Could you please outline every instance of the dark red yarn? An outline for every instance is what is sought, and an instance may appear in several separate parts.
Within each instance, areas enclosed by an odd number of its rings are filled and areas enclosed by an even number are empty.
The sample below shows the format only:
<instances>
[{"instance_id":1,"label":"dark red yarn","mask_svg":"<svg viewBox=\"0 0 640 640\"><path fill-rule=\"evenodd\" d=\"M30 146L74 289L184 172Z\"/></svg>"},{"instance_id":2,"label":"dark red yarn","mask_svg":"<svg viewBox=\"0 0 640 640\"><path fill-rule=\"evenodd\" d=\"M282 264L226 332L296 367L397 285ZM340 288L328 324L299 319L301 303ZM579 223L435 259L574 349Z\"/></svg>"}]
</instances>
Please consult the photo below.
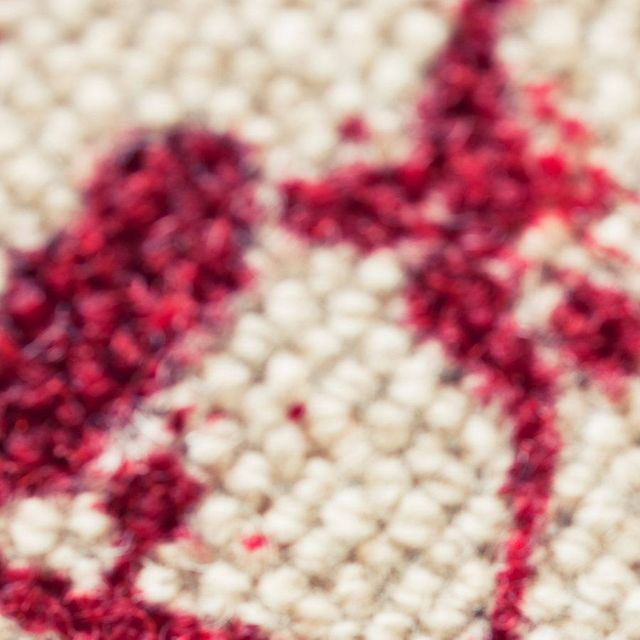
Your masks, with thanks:
<instances>
[{"instance_id":1,"label":"dark red yarn","mask_svg":"<svg viewBox=\"0 0 640 640\"><path fill-rule=\"evenodd\" d=\"M282 185L284 200L283 220L288 229L315 242L349 242L364 251L410 242L420 245L426 258L413 270L407 294L410 318L420 336L437 336L450 354L469 370L484 374L486 397L500 401L511 421L514 459L503 490L510 501L514 524L504 547L504 567L497 576L490 635L493 640L517 640L525 621L522 608L524 590L533 570L530 559L533 546L543 528L560 442L554 423L555 374L538 358L532 339L521 332L511 314L524 266L515 264L510 247L523 231L544 215L563 216L576 230L607 211L622 192L603 170L578 163L561 152L534 154L526 128L518 122L508 89L508 77L495 55L498 10L507 2L471 0L463 5L456 31L430 74L430 87L419 103L414 135L415 145L407 160L388 166L357 165L342 168L318 181L289 180ZM612 358L626 357L626 348L633 341L619 333L611 336ZM578 357L592 357L588 350L589 327L585 327L583 348ZM429 206L445 207L445 217L428 217ZM576 127L561 127L567 141L576 140ZM509 277L497 277L496 265L509 273Z\"/></svg>"},{"instance_id":2,"label":"dark red yarn","mask_svg":"<svg viewBox=\"0 0 640 640\"><path fill-rule=\"evenodd\" d=\"M30 569L14 569L0 568L0 607L3 613L15 619L25 630L35 633L54 631L63 639L74 640L267 640L267 636L254 626L234 621L219 629L208 629L194 616L170 612L161 607L146 604L133 593L120 585L104 587L100 592L89 595L75 593L69 580L56 574Z\"/></svg>"},{"instance_id":3,"label":"dark red yarn","mask_svg":"<svg viewBox=\"0 0 640 640\"><path fill-rule=\"evenodd\" d=\"M412 322L421 336L436 336L464 367L484 375L488 397L498 399L513 422L514 459L505 488L513 514L513 527L504 548L505 566L498 575L490 636L497 640L516 640L523 626L522 597L532 570L530 554L543 525L560 442L554 426L554 374L540 362L531 339L519 330L511 314L521 275L511 262L509 246L543 214L562 215L576 227L607 211L619 191L603 171L573 163L561 153L533 154L528 135L513 114L506 74L494 56L499 0L470 0L462 7L458 29L433 71L430 88L420 102L411 155L395 165L377 167L364 164L343 168L318 181L290 180L283 187L283 220L290 229L316 242L351 242L363 251L410 242L422 245L425 258L414 267L407 294ZM258 213L253 196L255 172L246 161L244 148L231 138L183 129L162 137L140 136L103 163L89 189L80 221L41 251L16 255L0 318L0 501L18 493L71 488L71 479L99 452L106 429L123 423L140 400L173 380L183 333L217 327L224 302L249 279L242 258ZM122 535L133 544L107 578L103 592L90 596L73 594L68 579L33 570L1 568L0 609L30 631L56 630L64 638L92 639L262 640L257 629L234 623L224 630L206 631L196 619L144 604L132 588L143 548L179 533L184 514L194 505L201 490L172 457L157 453L150 460L121 468L110 481L105 509L115 517ZM592 284L576 285L552 319L553 327L577 361L594 369L629 373L635 365L636 331L627 305L615 296L599 298ZM433 202L445 206L446 220L425 216ZM507 278L495 275L494 265L509 266ZM179 433L182 420L170 423ZM595 348L591 331L601 339Z\"/></svg>"},{"instance_id":4,"label":"dark red yarn","mask_svg":"<svg viewBox=\"0 0 640 640\"><path fill-rule=\"evenodd\" d=\"M297 422L302 421L306 415L307 410L305 403L295 403L288 407L287 413L287 417L291 420Z\"/></svg>"},{"instance_id":5,"label":"dark red yarn","mask_svg":"<svg viewBox=\"0 0 640 640\"><path fill-rule=\"evenodd\" d=\"M143 554L159 541L170 539L180 534L183 518L201 496L202 486L185 473L179 461L170 453L158 452L143 460L123 464L107 482L106 504L95 506L103 509L113 517L120 534L120 543L124 551L113 569L106 574L103 585L96 593L86 594L75 591L69 579L46 570L0 566L0 609L4 615L12 617L25 629L35 633L54 631L62 638L75 640L268 640L266 636L255 626L233 621L220 628L191 615L170 611L160 606L145 603L135 587L136 577L141 567Z\"/></svg>"},{"instance_id":6,"label":"dark red yarn","mask_svg":"<svg viewBox=\"0 0 640 640\"><path fill-rule=\"evenodd\" d=\"M358 143L365 142L370 138L371 132L366 122L362 116L356 115L352 115L345 118L339 125L339 133L343 141L347 142Z\"/></svg>"},{"instance_id":7,"label":"dark red yarn","mask_svg":"<svg viewBox=\"0 0 640 640\"><path fill-rule=\"evenodd\" d=\"M636 371L640 360L640 310L637 304L625 294L610 288L595 285L584 278L573 275L567 278L567 289L564 301L555 310L551 319L551 327L562 340L561 345L575 361L595 375L608 387L615 391L617 382Z\"/></svg>"},{"instance_id":8,"label":"dark red yarn","mask_svg":"<svg viewBox=\"0 0 640 640\"><path fill-rule=\"evenodd\" d=\"M217 326L227 297L248 282L249 273L242 259L258 214L252 191L256 172L247 161L245 150L235 139L186 128L160 136L140 134L102 162L88 188L81 217L71 229L59 235L42 250L14 255L8 288L0 308L0 503L16 493L64 487L101 448L102 436L108 428L124 422L140 399L171 382L185 332Z\"/></svg>"},{"instance_id":9,"label":"dark red yarn","mask_svg":"<svg viewBox=\"0 0 640 640\"><path fill-rule=\"evenodd\" d=\"M181 523L185 514L196 504L202 493L202 485L186 475L180 462L170 453L158 452L141 461L124 463L108 482L108 491L105 503L105 511L115 519L123 535L137 548L144 548L160 540L166 539L173 535Z\"/></svg>"},{"instance_id":10,"label":"dark red yarn","mask_svg":"<svg viewBox=\"0 0 640 640\"><path fill-rule=\"evenodd\" d=\"M534 154L531 148L529 135L513 113L507 75L494 54L497 3L477 1L464 4L456 32L430 75L430 87L418 104L418 117L412 133L416 143L408 158L396 165L383 166L361 164L344 167L316 181L288 180L281 186L284 199L283 219L288 229L316 242L349 242L366 251L408 240L460 245L467 253L480 256L498 255L528 226L547 212L571 217L574 223L583 223L605 210L618 189L602 169L573 164L561 153ZM449 220L445 223L430 221L428 211L433 202L445 204Z\"/></svg>"},{"instance_id":11,"label":"dark red yarn","mask_svg":"<svg viewBox=\"0 0 640 640\"><path fill-rule=\"evenodd\" d=\"M269 544L269 539L263 534L257 533L248 536L242 539L242 543L245 549L250 552L253 552L263 548Z\"/></svg>"},{"instance_id":12,"label":"dark red yarn","mask_svg":"<svg viewBox=\"0 0 640 640\"><path fill-rule=\"evenodd\" d=\"M38 251L13 255L12 269L0 319L0 501L24 492L77 489L78 473L100 450L107 429L124 424L140 400L171 382L183 361L179 348L187 331L217 329L228 297L247 283L250 274L242 259L259 214L252 191L257 172L247 162L245 148L232 138L184 128L161 136L139 134L101 164L87 190L84 208L77 224ZM91 596L74 594L68 579L36 570L3 568L0 574L0 608L30 632L52 630L73 640L260 640L265 638L256 628L235 622L220 630L206 630L198 619L144 604L133 589L142 553L155 543L178 533L184 516L201 495L201 485L187 476L172 455L159 453L143 461L126 464L108 480L105 510L115 519L125 551L99 593ZM170 417L168 427L179 433L189 411L185 409Z\"/></svg>"}]
</instances>

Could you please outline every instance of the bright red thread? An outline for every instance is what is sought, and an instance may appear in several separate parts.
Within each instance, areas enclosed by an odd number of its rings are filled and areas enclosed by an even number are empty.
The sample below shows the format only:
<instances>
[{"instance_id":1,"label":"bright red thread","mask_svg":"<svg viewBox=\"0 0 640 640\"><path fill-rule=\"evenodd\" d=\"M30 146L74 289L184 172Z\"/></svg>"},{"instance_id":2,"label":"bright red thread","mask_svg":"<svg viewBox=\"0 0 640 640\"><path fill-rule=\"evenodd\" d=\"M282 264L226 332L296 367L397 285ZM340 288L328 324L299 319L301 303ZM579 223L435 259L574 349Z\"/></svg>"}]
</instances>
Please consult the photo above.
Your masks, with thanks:
<instances>
[{"instance_id":1,"label":"bright red thread","mask_svg":"<svg viewBox=\"0 0 640 640\"><path fill-rule=\"evenodd\" d=\"M269 540L264 534L257 533L243 538L242 543L246 550L250 552L253 552L263 548L268 544Z\"/></svg>"}]
</instances>

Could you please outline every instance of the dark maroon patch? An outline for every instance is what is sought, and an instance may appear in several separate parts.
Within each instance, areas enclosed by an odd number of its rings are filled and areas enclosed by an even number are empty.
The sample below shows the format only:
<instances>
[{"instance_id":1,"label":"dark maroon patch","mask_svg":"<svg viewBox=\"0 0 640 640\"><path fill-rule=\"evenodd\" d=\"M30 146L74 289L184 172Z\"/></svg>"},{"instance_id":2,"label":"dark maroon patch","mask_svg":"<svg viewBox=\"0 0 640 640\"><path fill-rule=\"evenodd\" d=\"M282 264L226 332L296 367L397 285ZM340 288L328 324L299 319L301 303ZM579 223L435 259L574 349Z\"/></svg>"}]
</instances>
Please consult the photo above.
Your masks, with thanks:
<instances>
[{"instance_id":1,"label":"dark maroon patch","mask_svg":"<svg viewBox=\"0 0 640 640\"><path fill-rule=\"evenodd\" d=\"M574 361L594 374L608 386L638 370L640 354L640 311L636 303L623 293L607 287L597 286L583 278L573 277L568 285L564 301L554 310L551 320L551 327L562 340L561 345L571 356Z\"/></svg>"},{"instance_id":2,"label":"dark maroon patch","mask_svg":"<svg viewBox=\"0 0 640 640\"><path fill-rule=\"evenodd\" d=\"M177 348L188 332L216 327L229 295L241 288L250 276L242 258L259 215L253 194L255 171L247 162L244 148L232 138L184 128L162 136L141 135L101 163L87 190L85 204L77 223L38 251L14 254L8 286L0 310L0 502L16 493L69 487L74 476L100 451L105 430L125 422L140 399L171 383L183 361Z\"/></svg>"}]
</instances>

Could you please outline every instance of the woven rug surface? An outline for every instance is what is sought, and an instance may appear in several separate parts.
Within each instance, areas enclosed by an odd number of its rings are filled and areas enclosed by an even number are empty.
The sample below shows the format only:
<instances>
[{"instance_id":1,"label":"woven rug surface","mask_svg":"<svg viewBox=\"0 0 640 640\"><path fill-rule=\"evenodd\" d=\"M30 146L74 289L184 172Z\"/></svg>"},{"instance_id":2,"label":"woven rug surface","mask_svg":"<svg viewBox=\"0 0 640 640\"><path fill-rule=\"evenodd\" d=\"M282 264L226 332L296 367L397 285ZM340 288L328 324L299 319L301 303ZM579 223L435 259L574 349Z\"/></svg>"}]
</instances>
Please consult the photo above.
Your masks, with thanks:
<instances>
[{"instance_id":1,"label":"woven rug surface","mask_svg":"<svg viewBox=\"0 0 640 640\"><path fill-rule=\"evenodd\" d=\"M638 640L640 636L640 203L640 2L634 0L4 0L0 4L0 640Z\"/></svg>"}]
</instances>

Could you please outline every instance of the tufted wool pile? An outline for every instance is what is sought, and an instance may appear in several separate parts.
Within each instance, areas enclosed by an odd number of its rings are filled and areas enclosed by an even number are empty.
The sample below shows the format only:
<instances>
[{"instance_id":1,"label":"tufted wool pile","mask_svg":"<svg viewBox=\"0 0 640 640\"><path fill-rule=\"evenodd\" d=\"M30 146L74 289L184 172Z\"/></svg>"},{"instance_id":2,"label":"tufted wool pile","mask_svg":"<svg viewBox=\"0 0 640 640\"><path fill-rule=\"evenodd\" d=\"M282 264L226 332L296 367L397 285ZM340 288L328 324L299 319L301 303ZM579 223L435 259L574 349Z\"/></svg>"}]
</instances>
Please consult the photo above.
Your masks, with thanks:
<instances>
[{"instance_id":1,"label":"tufted wool pile","mask_svg":"<svg viewBox=\"0 0 640 640\"><path fill-rule=\"evenodd\" d=\"M0 22L0 640L640 640L640 395L640 118L640 2L633 0L1 0Z\"/></svg>"}]
</instances>

